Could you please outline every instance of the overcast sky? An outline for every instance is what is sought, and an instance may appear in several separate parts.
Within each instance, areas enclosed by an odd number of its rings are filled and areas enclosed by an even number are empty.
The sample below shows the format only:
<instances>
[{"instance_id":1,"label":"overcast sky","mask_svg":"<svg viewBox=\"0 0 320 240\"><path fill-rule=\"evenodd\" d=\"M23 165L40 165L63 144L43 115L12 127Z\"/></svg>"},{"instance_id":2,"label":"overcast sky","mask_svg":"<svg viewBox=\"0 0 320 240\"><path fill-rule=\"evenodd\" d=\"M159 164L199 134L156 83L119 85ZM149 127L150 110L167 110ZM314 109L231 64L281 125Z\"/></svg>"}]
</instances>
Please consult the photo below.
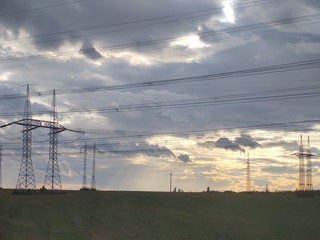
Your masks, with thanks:
<instances>
[{"instance_id":1,"label":"overcast sky","mask_svg":"<svg viewBox=\"0 0 320 240\"><path fill-rule=\"evenodd\" d=\"M169 174L173 173L173 186L188 191L202 191L206 189L244 191L246 187L246 156L250 152L252 187L256 190L264 190L267 183L271 190L295 190L298 184L298 160L293 154L299 150L299 140L302 133L305 146L310 135L312 151L315 155L320 155L320 117L319 113L320 93L320 2L316 0L203 0L199 1L183 0L168 0L156 1L144 0L118 1L88 0L77 1L29 0L0 0L0 125L23 118L26 86L30 85L33 118L49 120L52 100L52 90L56 90L57 107L59 114L59 123L70 129L83 130L84 134L65 131L59 135L59 163L63 189L79 189L82 183L83 169L83 147L85 142L92 147L95 141L99 151L96 156L96 183L98 189L113 190L169 191ZM15 188L20 166L22 147L22 134L20 125L0 129L0 143L3 147L2 168L2 186L9 188ZM37 189L43 185L48 159L48 130L36 128L33 132L33 165ZM320 161L316 156L313 160L313 182L315 190L320 188ZM87 181L90 186L93 155L91 150L88 158Z\"/></svg>"}]
</instances>

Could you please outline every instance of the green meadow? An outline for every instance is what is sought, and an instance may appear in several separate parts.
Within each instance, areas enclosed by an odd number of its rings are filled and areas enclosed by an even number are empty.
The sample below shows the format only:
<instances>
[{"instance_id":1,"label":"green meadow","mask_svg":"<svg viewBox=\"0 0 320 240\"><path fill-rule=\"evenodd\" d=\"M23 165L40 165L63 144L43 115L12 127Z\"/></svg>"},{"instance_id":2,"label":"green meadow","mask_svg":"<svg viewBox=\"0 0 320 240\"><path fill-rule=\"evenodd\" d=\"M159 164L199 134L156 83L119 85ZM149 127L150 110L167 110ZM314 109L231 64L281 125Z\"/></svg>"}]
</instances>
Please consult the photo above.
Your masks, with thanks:
<instances>
[{"instance_id":1,"label":"green meadow","mask_svg":"<svg viewBox=\"0 0 320 240\"><path fill-rule=\"evenodd\" d=\"M293 193L270 194L256 193L252 194L238 193L170 193L148 192L111 192L89 191L68 191L64 194L46 194L12 195L10 190L0 190L0 240L11 239L41 240L48 239L66 240L71 239L79 240L83 239L126 240L136 239L141 240L164 239L162 240L213 239L236 240L240 239L247 240L303 239L310 240L320 239L320 194L312 198L298 197Z\"/></svg>"}]
</instances>

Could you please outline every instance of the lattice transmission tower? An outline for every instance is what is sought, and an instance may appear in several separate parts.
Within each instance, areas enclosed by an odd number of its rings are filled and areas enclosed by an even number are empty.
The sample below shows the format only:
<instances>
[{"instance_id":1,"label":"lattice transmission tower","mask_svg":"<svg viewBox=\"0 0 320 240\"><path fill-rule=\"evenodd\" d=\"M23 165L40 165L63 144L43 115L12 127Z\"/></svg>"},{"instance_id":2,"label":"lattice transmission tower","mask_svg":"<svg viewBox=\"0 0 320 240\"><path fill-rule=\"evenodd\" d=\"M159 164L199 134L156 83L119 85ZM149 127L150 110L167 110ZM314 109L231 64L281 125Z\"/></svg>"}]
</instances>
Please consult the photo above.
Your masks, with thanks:
<instances>
[{"instance_id":1,"label":"lattice transmission tower","mask_svg":"<svg viewBox=\"0 0 320 240\"><path fill-rule=\"evenodd\" d=\"M23 119L8 123L0 126L0 128L4 128L12 125L16 125L23 126L23 142L22 159L21 163L17 182L16 186L16 190L32 190L36 188L35 180L32 161L32 130L39 128L43 128L50 129L49 150L49 160L46 175L45 182L45 186L49 186L49 188L53 190L57 190L61 189L61 181L60 176L57 155L58 157L58 133L65 131L69 131L83 134L85 132L74 130L68 129L63 126L57 122L56 102L55 95L55 90L53 96L53 109L51 113L52 121L38 120L32 118L29 88L29 85L27 85L27 92L26 96L24 114Z\"/></svg>"},{"instance_id":2,"label":"lattice transmission tower","mask_svg":"<svg viewBox=\"0 0 320 240\"><path fill-rule=\"evenodd\" d=\"M306 191L313 191L312 174L312 164L311 157L314 156L311 152L310 141L310 137L308 136L307 150L305 154L306 158Z\"/></svg>"},{"instance_id":3,"label":"lattice transmission tower","mask_svg":"<svg viewBox=\"0 0 320 240\"><path fill-rule=\"evenodd\" d=\"M22 121L23 121L23 142L22 159L21 163L17 182L16 187L16 189L22 189L26 190L31 189L35 189L36 187L34 174L32 160L32 149L31 145L32 141L32 132L33 128L31 125L32 118L31 109L30 97L29 90L29 85L27 85L27 93L25 102L24 117Z\"/></svg>"},{"instance_id":4,"label":"lattice transmission tower","mask_svg":"<svg viewBox=\"0 0 320 240\"><path fill-rule=\"evenodd\" d=\"M300 142L299 151L297 155L298 155L299 161L299 179L298 190L300 191L304 191L305 189L305 172L304 155L305 157L303 143L302 138L302 134L300 137Z\"/></svg>"},{"instance_id":5,"label":"lattice transmission tower","mask_svg":"<svg viewBox=\"0 0 320 240\"><path fill-rule=\"evenodd\" d=\"M87 145L85 141L85 144L83 148L84 148L84 162L83 171L83 175L82 188L80 189L87 189L87 179L86 175L87 161Z\"/></svg>"},{"instance_id":6,"label":"lattice transmission tower","mask_svg":"<svg viewBox=\"0 0 320 240\"><path fill-rule=\"evenodd\" d=\"M92 173L92 180L91 189L94 190L96 189L95 174L96 154L97 147L96 149L96 144L94 141L93 150L93 158Z\"/></svg>"},{"instance_id":7,"label":"lattice transmission tower","mask_svg":"<svg viewBox=\"0 0 320 240\"><path fill-rule=\"evenodd\" d=\"M251 178L250 167L250 163L249 152L247 155L247 160L246 175L246 190L247 192L251 192L252 188L251 190Z\"/></svg>"},{"instance_id":8,"label":"lattice transmission tower","mask_svg":"<svg viewBox=\"0 0 320 240\"><path fill-rule=\"evenodd\" d=\"M53 190L62 190L62 187L60 175L58 159L58 133L62 131L57 127L57 113L56 102L55 89L53 92L52 110L51 113L51 117L49 139L49 159L45 178L44 187Z\"/></svg>"},{"instance_id":9,"label":"lattice transmission tower","mask_svg":"<svg viewBox=\"0 0 320 240\"><path fill-rule=\"evenodd\" d=\"M0 189L2 189L2 145L0 145Z\"/></svg>"},{"instance_id":10,"label":"lattice transmission tower","mask_svg":"<svg viewBox=\"0 0 320 240\"><path fill-rule=\"evenodd\" d=\"M81 190L96 190L96 180L95 176L96 164L96 154L98 150L95 141L92 148L92 146L88 146L86 142L83 148L84 157L83 174L83 178ZM91 149L92 151L92 159L93 157L92 164L92 171L91 184L91 188L88 188L87 183L87 168L88 152L89 154Z\"/></svg>"}]
</instances>

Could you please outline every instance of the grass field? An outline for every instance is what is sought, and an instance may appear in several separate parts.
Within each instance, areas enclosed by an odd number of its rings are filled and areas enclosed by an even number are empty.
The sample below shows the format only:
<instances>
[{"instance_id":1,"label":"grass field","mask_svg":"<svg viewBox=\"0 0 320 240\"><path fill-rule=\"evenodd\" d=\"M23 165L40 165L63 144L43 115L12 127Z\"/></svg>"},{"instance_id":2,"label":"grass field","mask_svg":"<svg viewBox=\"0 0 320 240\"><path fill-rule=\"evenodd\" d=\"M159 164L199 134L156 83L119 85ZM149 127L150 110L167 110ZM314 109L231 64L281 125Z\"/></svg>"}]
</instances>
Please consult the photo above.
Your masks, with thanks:
<instances>
[{"instance_id":1,"label":"grass field","mask_svg":"<svg viewBox=\"0 0 320 240\"><path fill-rule=\"evenodd\" d=\"M144 192L119 192L71 191L64 195L39 194L35 195L12 195L10 190L1 190L0 195L0 239L49 239L65 240L70 239L98 239L129 240L133 239L142 240L162 239L167 240L173 239L177 240L192 239L198 240L205 239L242 239L246 240L303 239L320 239L320 196L309 198L297 197L294 193L282 194L204 193L166 193Z\"/></svg>"}]
</instances>

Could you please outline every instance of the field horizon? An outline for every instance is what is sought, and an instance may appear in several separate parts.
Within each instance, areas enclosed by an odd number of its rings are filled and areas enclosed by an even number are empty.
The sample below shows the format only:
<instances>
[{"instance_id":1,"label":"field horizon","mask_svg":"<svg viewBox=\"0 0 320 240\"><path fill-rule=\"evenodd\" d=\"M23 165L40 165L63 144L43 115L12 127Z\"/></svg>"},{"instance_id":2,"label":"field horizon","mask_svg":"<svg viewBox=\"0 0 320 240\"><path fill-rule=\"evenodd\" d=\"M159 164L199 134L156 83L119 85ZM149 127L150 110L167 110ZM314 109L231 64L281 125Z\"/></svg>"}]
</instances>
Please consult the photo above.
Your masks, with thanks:
<instances>
[{"instance_id":1,"label":"field horizon","mask_svg":"<svg viewBox=\"0 0 320 240\"><path fill-rule=\"evenodd\" d=\"M294 192L282 193L251 193L213 192L189 193L110 191L62 191L66 194L13 194L11 189L0 190L0 239L119 239L247 239L320 239L320 224L318 220L320 213L320 198L319 193L312 198L298 197Z\"/></svg>"}]
</instances>

